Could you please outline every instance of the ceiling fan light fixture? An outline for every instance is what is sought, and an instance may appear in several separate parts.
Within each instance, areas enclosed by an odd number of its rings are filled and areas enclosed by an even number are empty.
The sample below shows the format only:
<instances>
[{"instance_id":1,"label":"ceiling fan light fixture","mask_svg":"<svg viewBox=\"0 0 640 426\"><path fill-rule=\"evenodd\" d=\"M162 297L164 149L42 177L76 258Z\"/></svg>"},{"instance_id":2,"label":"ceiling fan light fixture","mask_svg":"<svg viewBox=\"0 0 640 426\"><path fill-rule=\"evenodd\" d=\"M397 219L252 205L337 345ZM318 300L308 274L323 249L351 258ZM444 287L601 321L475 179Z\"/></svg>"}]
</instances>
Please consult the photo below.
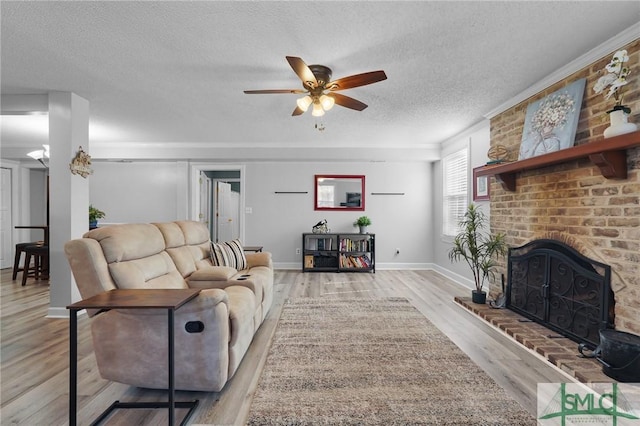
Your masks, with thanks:
<instances>
[{"instance_id":1,"label":"ceiling fan light fixture","mask_svg":"<svg viewBox=\"0 0 640 426\"><path fill-rule=\"evenodd\" d=\"M296 104L297 102L297 106L303 111L306 112L313 101L311 97L308 95L301 98L297 99Z\"/></svg>"},{"instance_id":2,"label":"ceiling fan light fixture","mask_svg":"<svg viewBox=\"0 0 640 426\"><path fill-rule=\"evenodd\" d=\"M44 150L37 150L27 153L27 156L31 157L33 159L38 161L44 158Z\"/></svg>"},{"instance_id":3,"label":"ceiling fan light fixture","mask_svg":"<svg viewBox=\"0 0 640 426\"><path fill-rule=\"evenodd\" d=\"M324 110L327 111L331 109L334 105L336 100L332 97L327 95L322 94L324 95L320 96L319 100Z\"/></svg>"},{"instance_id":4,"label":"ceiling fan light fixture","mask_svg":"<svg viewBox=\"0 0 640 426\"><path fill-rule=\"evenodd\" d=\"M325 112L320 102L314 102L313 105L312 115L316 117L324 116Z\"/></svg>"},{"instance_id":5,"label":"ceiling fan light fixture","mask_svg":"<svg viewBox=\"0 0 640 426\"><path fill-rule=\"evenodd\" d=\"M41 163L44 167L48 169L48 165L45 163L44 158L50 158L50 149L49 145L43 145L44 149L32 151L26 154L28 156L37 161Z\"/></svg>"}]
</instances>

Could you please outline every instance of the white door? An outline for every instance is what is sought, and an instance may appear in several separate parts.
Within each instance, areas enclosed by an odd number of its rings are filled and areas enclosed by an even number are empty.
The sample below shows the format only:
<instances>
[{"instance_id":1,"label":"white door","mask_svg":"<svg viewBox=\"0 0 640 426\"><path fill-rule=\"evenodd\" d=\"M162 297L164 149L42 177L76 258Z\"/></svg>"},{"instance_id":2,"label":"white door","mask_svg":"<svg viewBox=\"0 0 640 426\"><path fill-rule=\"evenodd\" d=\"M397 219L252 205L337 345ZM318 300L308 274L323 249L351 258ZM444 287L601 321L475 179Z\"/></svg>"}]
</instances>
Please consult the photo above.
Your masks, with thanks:
<instances>
[{"instance_id":1,"label":"white door","mask_svg":"<svg viewBox=\"0 0 640 426\"><path fill-rule=\"evenodd\" d=\"M234 233L233 231L236 226L234 219L231 198L232 197L230 184L225 182L217 181L215 195L216 221L215 228L216 242L228 241L234 239Z\"/></svg>"},{"instance_id":2,"label":"white door","mask_svg":"<svg viewBox=\"0 0 640 426\"><path fill-rule=\"evenodd\" d=\"M200 200L199 213L198 218L201 223L205 223L209 230L209 235L212 236L213 235L212 231L211 210L211 180L205 173L201 171L200 174L199 186L200 188Z\"/></svg>"},{"instance_id":3,"label":"white door","mask_svg":"<svg viewBox=\"0 0 640 426\"><path fill-rule=\"evenodd\" d=\"M233 191L231 192L230 205L231 217L233 218L232 229L232 238L230 239L235 239L239 238L240 234L240 193Z\"/></svg>"},{"instance_id":4,"label":"white door","mask_svg":"<svg viewBox=\"0 0 640 426\"><path fill-rule=\"evenodd\" d=\"M12 267L13 260L12 257L12 241L11 237L12 233L11 212L12 207L11 200L11 170L6 168L1 168L0 185L0 268L5 268Z\"/></svg>"}]
</instances>

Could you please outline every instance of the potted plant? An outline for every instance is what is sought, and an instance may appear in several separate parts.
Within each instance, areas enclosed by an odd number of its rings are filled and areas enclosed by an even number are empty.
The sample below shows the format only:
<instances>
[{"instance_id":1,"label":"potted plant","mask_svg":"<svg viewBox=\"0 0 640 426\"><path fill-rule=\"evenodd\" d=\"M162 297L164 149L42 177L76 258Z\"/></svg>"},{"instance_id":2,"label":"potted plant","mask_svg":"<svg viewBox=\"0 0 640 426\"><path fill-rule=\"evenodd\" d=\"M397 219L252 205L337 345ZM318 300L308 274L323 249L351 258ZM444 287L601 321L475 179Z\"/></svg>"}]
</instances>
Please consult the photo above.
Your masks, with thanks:
<instances>
[{"instance_id":1,"label":"potted plant","mask_svg":"<svg viewBox=\"0 0 640 426\"><path fill-rule=\"evenodd\" d=\"M630 60L626 50L619 50L614 55L603 71L604 73L595 84L593 89L596 94L603 93L608 86L609 90L604 94L606 101L612 97L615 101L614 107L608 111L611 125L604 130L603 134L605 138L611 137L636 131L638 128L636 124L628 122L628 117L631 113L631 109L627 106L623 104L623 91L628 82L627 77L630 72L630 67L624 64Z\"/></svg>"},{"instance_id":2,"label":"potted plant","mask_svg":"<svg viewBox=\"0 0 640 426\"><path fill-rule=\"evenodd\" d=\"M105 217L105 213L102 211L90 205L89 208L89 228L92 229L96 228L97 226L98 219L103 218Z\"/></svg>"},{"instance_id":3,"label":"potted plant","mask_svg":"<svg viewBox=\"0 0 640 426\"><path fill-rule=\"evenodd\" d=\"M371 225L371 219L366 216L360 216L353 224L354 227L358 226L360 228L360 232L361 234L365 234L367 230L367 226Z\"/></svg>"},{"instance_id":4,"label":"potted plant","mask_svg":"<svg viewBox=\"0 0 640 426\"><path fill-rule=\"evenodd\" d=\"M472 270L476 287L472 292L472 299L474 303L484 304L486 300L486 292L482 291L485 280L494 275L495 259L506 254L507 248L504 234L491 234L484 231L487 224L487 216L472 203L468 208L460 222L462 229L454 238L453 247L449 252L450 260L456 262L463 258Z\"/></svg>"}]
</instances>

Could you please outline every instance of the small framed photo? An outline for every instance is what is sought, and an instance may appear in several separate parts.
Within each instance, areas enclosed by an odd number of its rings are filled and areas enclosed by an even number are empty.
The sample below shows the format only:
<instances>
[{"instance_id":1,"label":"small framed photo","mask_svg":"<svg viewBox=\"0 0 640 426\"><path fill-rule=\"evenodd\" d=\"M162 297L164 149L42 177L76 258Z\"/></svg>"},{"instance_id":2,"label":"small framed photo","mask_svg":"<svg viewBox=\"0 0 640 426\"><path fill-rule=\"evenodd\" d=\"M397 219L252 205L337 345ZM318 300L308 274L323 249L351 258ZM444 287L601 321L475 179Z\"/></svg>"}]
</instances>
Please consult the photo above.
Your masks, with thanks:
<instances>
[{"instance_id":1,"label":"small framed photo","mask_svg":"<svg viewBox=\"0 0 640 426\"><path fill-rule=\"evenodd\" d=\"M478 171L484 166L481 166L473 169L473 201L481 201L490 200L490 194L489 177L488 175L478 176Z\"/></svg>"}]
</instances>

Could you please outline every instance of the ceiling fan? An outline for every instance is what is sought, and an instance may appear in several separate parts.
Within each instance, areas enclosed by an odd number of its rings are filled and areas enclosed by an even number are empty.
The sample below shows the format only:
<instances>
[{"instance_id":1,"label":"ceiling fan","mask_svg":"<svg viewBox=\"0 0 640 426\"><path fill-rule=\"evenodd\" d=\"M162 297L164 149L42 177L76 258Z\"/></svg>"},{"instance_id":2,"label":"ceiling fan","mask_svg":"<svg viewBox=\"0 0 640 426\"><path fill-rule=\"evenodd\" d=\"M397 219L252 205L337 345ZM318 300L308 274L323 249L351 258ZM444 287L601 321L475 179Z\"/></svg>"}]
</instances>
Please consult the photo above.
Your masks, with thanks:
<instances>
[{"instance_id":1,"label":"ceiling fan","mask_svg":"<svg viewBox=\"0 0 640 426\"><path fill-rule=\"evenodd\" d=\"M300 115L307 111L309 106L313 105L312 116L321 116L335 104L358 111L364 110L367 105L355 99L335 92L343 90L362 86L378 82L388 78L382 70L363 73L350 76L331 81L332 69L322 65L307 65L300 57L286 56L287 61L302 81L303 89L283 89L249 90L243 92L247 94L307 94L297 100L297 105L291 116Z\"/></svg>"}]
</instances>

